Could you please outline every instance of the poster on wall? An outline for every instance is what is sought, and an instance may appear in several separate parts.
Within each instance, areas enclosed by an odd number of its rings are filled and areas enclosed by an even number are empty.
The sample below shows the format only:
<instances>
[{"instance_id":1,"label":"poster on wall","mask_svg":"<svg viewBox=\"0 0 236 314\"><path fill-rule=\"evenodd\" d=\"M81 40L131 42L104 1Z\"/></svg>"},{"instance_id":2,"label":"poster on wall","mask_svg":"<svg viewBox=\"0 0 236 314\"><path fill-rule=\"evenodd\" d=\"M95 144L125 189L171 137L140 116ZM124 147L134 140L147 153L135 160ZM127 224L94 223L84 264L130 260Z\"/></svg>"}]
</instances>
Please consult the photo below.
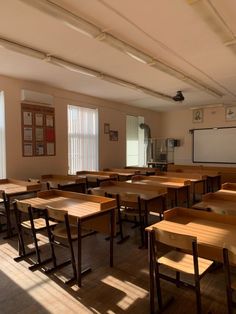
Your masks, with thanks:
<instances>
[{"instance_id":1,"label":"poster on wall","mask_svg":"<svg viewBox=\"0 0 236 314\"><path fill-rule=\"evenodd\" d=\"M32 113L28 111L25 111L23 114L23 119L24 125L32 125Z\"/></svg>"},{"instance_id":2,"label":"poster on wall","mask_svg":"<svg viewBox=\"0 0 236 314\"><path fill-rule=\"evenodd\" d=\"M54 155L55 153L55 148L54 143L47 143L47 155Z\"/></svg>"},{"instance_id":3,"label":"poster on wall","mask_svg":"<svg viewBox=\"0 0 236 314\"><path fill-rule=\"evenodd\" d=\"M36 113L35 116L35 125L38 126L43 126L43 114L40 113Z\"/></svg>"},{"instance_id":4,"label":"poster on wall","mask_svg":"<svg viewBox=\"0 0 236 314\"><path fill-rule=\"evenodd\" d=\"M25 127L24 130L24 141L32 141L33 136L32 135L32 128Z\"/></svg>"},{"instance_id":5,"label":"poster on wall","mask_svg":"<svg viewBox=\"0 0 236 314\"><path fill-rule=\"evenodd\" d=\"M33 151L32 144L24 144L24 148L23 146L24 152L24 156L32 156L33 155Z\"/></svg>"}]
</instances>

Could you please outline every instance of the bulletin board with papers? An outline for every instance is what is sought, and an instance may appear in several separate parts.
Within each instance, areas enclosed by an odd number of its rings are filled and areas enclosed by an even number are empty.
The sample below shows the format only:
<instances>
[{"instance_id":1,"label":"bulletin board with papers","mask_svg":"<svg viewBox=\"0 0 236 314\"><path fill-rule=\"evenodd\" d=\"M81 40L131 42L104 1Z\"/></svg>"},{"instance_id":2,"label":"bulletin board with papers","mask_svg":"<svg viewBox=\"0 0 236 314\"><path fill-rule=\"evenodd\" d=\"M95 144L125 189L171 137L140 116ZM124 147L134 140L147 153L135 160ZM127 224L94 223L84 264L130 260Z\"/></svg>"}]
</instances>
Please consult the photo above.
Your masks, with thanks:
<instances>
[{"instance_id":1,"label":"bulletin board with papers","mask_svg":"<svg viewBox=\"0 0 236 314\"><path fill-rule=\"evenodd\" d=\"M55 112L54 108L44 106L22 103L21 106L22 133L22 151L24 157L41 156L54 156L56 153L55 130Z\"/></svg>"}]
</instances>

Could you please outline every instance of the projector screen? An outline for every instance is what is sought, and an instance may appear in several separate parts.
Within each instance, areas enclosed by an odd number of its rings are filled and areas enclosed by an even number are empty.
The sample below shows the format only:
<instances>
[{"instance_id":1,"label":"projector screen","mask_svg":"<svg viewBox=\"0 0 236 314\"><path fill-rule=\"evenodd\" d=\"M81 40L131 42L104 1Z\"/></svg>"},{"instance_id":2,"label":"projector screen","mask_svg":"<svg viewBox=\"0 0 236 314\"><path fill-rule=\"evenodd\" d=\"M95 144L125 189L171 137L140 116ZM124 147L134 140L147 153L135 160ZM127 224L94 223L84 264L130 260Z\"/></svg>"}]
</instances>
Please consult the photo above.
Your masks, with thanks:
<instances>
[{"instance_id":1,"label":"projector screen","mask_svg":"<svg viewBox=\"0 0 236 314\"><path fill-rule=\"evenodd\" d=\"M191 130L193 134L193 162L212 163L236 163L236 127L220 127L222 128L217 128L195 129Z\"/></svg>"}]
</instances>

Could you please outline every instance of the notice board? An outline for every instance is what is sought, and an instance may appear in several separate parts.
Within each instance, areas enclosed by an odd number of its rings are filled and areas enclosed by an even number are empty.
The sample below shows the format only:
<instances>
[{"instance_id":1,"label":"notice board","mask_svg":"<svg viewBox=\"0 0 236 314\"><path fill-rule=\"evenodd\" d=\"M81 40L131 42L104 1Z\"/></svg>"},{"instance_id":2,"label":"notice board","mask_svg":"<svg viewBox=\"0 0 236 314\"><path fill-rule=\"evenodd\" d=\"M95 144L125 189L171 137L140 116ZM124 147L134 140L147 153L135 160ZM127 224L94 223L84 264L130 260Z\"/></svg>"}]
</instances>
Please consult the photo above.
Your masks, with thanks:
<instances>
[{"instance_id":1,"label":"notice board","mask_svg":"<svg viewBox=\"0 0 236 314\"><path fill-rule=\"evenodd\" d=\"M21 105L22 145L22 154L24 157L41 156L54 156L56 153L55 128L55 112L54 108L46 106L42 106L38 105L22 103Z\"/></svg>"}]
</instances>

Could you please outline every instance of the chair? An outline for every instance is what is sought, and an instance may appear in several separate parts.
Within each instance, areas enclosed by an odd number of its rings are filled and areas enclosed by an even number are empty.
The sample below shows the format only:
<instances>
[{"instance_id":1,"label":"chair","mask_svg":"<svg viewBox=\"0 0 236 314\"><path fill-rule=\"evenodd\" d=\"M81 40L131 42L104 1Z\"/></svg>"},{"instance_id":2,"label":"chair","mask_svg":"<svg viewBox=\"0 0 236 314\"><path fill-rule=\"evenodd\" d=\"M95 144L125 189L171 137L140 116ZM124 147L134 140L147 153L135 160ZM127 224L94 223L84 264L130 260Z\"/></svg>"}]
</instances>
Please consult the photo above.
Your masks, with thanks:
<instances>
[{"instance_id":1,"label":"chair","mask_svg":"<svg viewBox=\"0 0 236 314\"><path fill-rule=\"evenodd\" d=\"M76 268L75 257L73 247L73 241L77 240L78 234L77 226L70 224L69 219L68 213L67 211L54 208L47 206L46 211L46 222L49 241L51 249L53 267L47 270L46 273L50 273L62 268L72 263L73 273L73 277L65 282L68 284L77 278L77 273ZM59 246L69 248L70 254L70 259L65 261L60 264L57 264L57 260L54 247ZM52 219L58 223L54 229L50 228L50 220Z\"/></svg>"},{"instance_id":2,"label":"chair","mask_svg":"<svg viewBox=\"0 0 236 314\"><path fill-rule=\"evenodd\" d=\"M12 204L14 205L14 209L16 221L16 225L18 233L18 248L19 256L14 259L15 261L19 261L36 253L37 258L37 262L33 265L29 267L30 270L34 270L50 261L50 258L43 261L41 259L38 243L37 237L37 233L44 231L47 227L46 223L45 218L42 217L34 218L34 211L30 205L21 201L16 201ZM26 253L26 247L24 238L23 234L23 230L26 230L31 233L33 240L34 245L36 250L32 250ZM50 221L49 224L50 228L55 227L56 222ZM28 220L22 220L23 216L27 216ZM36 212L38 215L38 211L35 211Z\"/></svg>"},{"instance_id":3,"label":"chair","mask_svg":"<svg viewBox=\"0 0 236 314\"><path fill-rule=\"evenodd\" d=\"M198 314L202 313L200 287L200 280L213 263L212 261L198 257L198 251L197 238L192 236L166 231L157 228L153 228L151 235L151 247L154 266L158 302L160 313L165 307L162 301L162 297L160 279L166 280L176 284L177 287L182 286L188 286L195 289L196 296L197 310ZM180 280L180 274L183 273L192 275L194 279L194 283L193 285ZM175 278L160 272L160 265L165 265L169 269L174 271L176 275ZM159 247L160 243L167 245L172 249L159 257L160 251ZM154 280L152 275L150 272L150 280ZM190 253L183 253L188 252Z\"/></svg>"},{"instance_id":4,"label":"chair","mask_svg":"<svg viewBox=\"0 0 236 314\"><path fill-rule=\"evenodd\" d=\"M117 193L116 195L110 194L101 189L91 188L89 189L88 190L88 194L105 197L111 198L115 198L116 199L117 207L116 215L118 216L117 218L119 226L119 232L115 236L120 235L120 237L121 239L116 243L120 244L127 240L129 237L129 235L128 235L124 237L123 232L123 228L121 215L120 206L119 196ZM104 181L101 186L106 186L111 184L108 184L108 181ZM110 238L111 237L107 237L106 240L109 240Z\"/></svg>"},{"instance_id":5,"label":"chair","mask_svg":"<svg viewBox=\"0 0 236 314\"><path fill-rule=\"evenodd\" d=\"M233 300L233 293L236 289L236 281L234 281L232 282L231 276L230 265L231 263L235 265L236 261L236 248L229 248L225 247L224 249L223 247L223 256L225 280L226 288L227 304L228 310L228 314L233 314L233 309L235 305L235 303Z\"/></svg>"},{"instance_id":6,"label":"chair","mask_svg":"<svg viewBox=\"0 0 236 314\"><path fill-rule=\"evenodd\" d=\"M3 216L7 223L7 200L5 192L6 191L0 190L0 218L1 220L1 216L2 218ZM3 226L7 224L5 222L4 224L0 221L0 232L1 232L5 231L3 230Z\"/></svg>"},{"instance_id":7,"label":"chair","mask_svg":"<svg viewBox=\"0 0 236 314\"><path fill-rule=\"evenodd\" d=\"M135 223L139 222L138 223L140 229L141 241L141 247L143 247L145 243L144 238L144 228L146 224L147 226L147 215L146 211L142 209L141 203L141 199L139 195L134 193L120 193L118 196L117 200L118 206L118 216L121 226L124 219L121 217L124 215L127 217L134 217L135 219Z\"/></svg>"}]
</instances>

